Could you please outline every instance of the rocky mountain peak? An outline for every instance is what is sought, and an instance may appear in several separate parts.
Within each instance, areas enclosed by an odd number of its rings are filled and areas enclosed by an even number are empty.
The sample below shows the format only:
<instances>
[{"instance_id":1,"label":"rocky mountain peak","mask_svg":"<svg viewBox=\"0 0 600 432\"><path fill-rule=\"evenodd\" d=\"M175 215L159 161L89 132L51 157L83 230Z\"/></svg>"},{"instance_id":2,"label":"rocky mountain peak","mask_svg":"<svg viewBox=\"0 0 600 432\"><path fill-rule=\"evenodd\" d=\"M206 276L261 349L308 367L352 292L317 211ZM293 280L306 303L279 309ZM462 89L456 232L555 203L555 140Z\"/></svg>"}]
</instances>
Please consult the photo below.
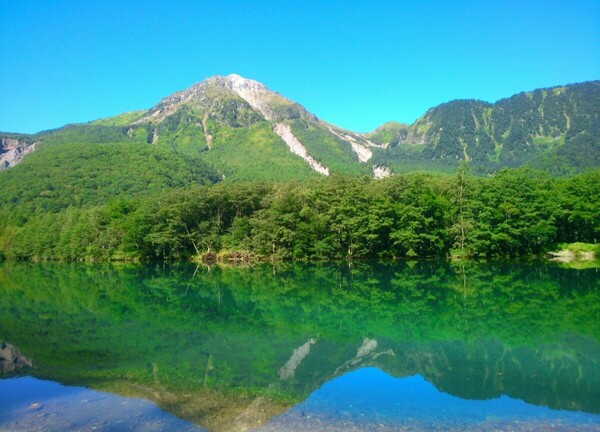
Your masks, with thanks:
<instances>
[{"instance_id":1,"label":"rocky mountain peak","mask_svg":"<svg viewBox=\"0 0 600 432\"><path fill-rule=\"evenodd\" d=\"M263 84L257 81L245 78L235 74L231 74L225 77L215 77L222 82L223 87L230 91L247 102L252 108L264 116L269 122L279 122L283 120L289 120L302 117L308 119L316 121L317 119L314 115L305 110L302 106L282 96L278 93L269 89Z\"/></svg>"},{"instance_id":2,"label":"rocky mountain peak","mask_svg":"<svg viewBox=\"0 0 600 432\"><path fill-rule=\"evenodd\" d=\"M263 115L268 121L274 121L273 104L284 101L292 105L292 102L284 98L277 93L270 90L260 82L253 80L244 78L236 74L231 74L225 77L217 77L216 80L221 81L224 87L246 101L251 107Z\"/></svg>"},{"instance_id":3,"label":"rocky mountain peak","mask_svg":"<svg viewBox=\"0 0 600 432\"><path fill-rule=\"evenodd\" d=\"M162 99L159 103L149 110L146 116L135 123L140 123L148 121L159 122L176 112L183 105L193 104L209 111L215 106L214 99L230 98L241 99L268 121L273 122L301 117L316 120L315 116L307 112L302 106L285 98L278 93L269 89L263 84L257 81L245 78L237 74L232 74L225 76L213 76Z\"/></svg>"},{"instance_id":4,"label":"rocky mountain peak","mask_svg":"<svg viewBox=\"0 0 600 432\"><path fill-rule=\"evenodd\" d=\"M244 92L255 92L276 94L276 92L270 90L263 84L257 81L250 79L245 78L237 74L231 74L223 78L224 82L227 88L237 93Z\"/></svg>"}]
</instances>

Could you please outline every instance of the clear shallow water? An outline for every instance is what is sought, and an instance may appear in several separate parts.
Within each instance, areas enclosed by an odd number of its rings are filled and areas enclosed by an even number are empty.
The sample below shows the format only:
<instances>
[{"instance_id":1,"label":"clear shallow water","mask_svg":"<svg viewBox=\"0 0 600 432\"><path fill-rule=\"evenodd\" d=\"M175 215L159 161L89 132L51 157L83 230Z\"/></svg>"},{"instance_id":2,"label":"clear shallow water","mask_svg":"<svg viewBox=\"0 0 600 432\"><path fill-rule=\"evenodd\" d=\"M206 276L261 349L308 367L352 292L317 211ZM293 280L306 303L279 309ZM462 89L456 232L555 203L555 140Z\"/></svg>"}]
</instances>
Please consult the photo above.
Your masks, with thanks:
<instances>
[{"instance_id":1,"label":"clear shallow water","mask_svg":"<svg viewBox=\"0 0 600 432\"><path fill-rule=\"evenodd\" d=\"M573 270L546 263L451 264L444 262L419 262L415 263L257 266L250 268L208 268L185 265L103 266L0 263L0 338L18 349L34 365L0 375L0 398L21 404L2 403L0 409L0 430L79 430L78 425L105 427L127 420L127 430L185 430L194 424L209 430L493 430L600 430L600 287L597 269ZM15 384L18 376L31 376L27 385ZM36 400L53 393L44 404Z\"/></svg>"},{"instance_id":2,"label":"clear shallow water","mask_svg":"<svg viewBox=\"0 0 600 432\"><path fill-rule=\"evenodd\" d=\"M29 377L19 377L1 381L0 406L0 430L5 431L124 431L154 432L165 431L199 432L205 430L165 412L148 400L124 397L79 387L64 386L58 383Z\"/></svg>"}]
</instances>

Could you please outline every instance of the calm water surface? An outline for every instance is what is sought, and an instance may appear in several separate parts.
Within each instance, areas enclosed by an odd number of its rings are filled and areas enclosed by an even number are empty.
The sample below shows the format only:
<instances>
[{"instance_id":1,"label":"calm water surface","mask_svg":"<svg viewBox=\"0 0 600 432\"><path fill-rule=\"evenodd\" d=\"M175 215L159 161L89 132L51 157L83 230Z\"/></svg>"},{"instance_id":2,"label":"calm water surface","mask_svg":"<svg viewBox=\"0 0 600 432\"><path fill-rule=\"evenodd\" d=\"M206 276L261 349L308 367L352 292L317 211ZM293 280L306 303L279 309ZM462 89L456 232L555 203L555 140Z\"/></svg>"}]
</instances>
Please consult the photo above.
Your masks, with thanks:
<instances>
[{"instance_id":1,"label":"calm water surface","mask_svg":"<svg viewBox=\"0 0 600 432\"><path fill-rule=\"evenodd\" d=\"M568 269L552 263L454 263L427 261L413 263L368 264L264 265L247 268L211 268L182 265L101 266L15 263L0 264L0 351L0 431L98 430L181 431L287 430L357 430L408 431L431 430L600 431L600 278L598 269Z\"/></svg>"}]
</instances>

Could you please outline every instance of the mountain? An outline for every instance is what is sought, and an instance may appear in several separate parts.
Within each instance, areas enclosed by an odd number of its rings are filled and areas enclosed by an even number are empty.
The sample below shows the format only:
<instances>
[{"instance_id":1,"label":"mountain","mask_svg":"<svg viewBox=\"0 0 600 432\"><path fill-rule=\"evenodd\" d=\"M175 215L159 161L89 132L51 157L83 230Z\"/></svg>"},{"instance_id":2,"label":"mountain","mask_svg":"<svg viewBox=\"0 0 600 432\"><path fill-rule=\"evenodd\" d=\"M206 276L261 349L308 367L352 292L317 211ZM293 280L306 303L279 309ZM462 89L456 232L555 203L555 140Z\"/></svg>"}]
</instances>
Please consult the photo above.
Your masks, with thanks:
<instances>
[{"instance_id":1,"label":"mountain","mask_svg":"<svg viewBox=\"0 0 600 432\"><path fill-rule=\"evenodd\" d=\"M372 155L372 149L382 147L360 135L321 121L301 106L270 90L262 84L236 75L212 77L165 98L147 111L129 113L85 124L71 125L59 129L30 136L21 135L23 151L39 148L40 153L50 146L71 144L126 143L168 148L180 154L196 157L216 168L224 178L236 180L287 180L293 178L302 179L336 172L355 175L372 173L373 167L368 162ZM21 160L5 158L4 167L13 166Z\"/></svg>"},{"instance_id":2,"label":"mountain","mask_svg":"<svg viewBox=\"0 0 600 432\"><path fill-rule=\"evenodd\" d=\"M371 156L371 147L380 147L361 136L320 121L300 105L285 98L257 82L233 74L226 77L213 77L164 99L133 124L147 128L149 142L170 145L184 152L202 153L204 159L222 171L226 178L231 177L238 179L273 179L304 178L318 173L326 176L333 172L352 174L368 174L372 168L367 163Z\"/></svg>"},{"instance_id":3,"label":"mountain","mask_svg":"<svg viewBox=\"0 0 600 432\"><path fill-rule=\"evenodd\" d=\"M474 173L487 174L505 167L528 165L562 175L575 173L587 168L600 166L600 81L591 82L521 93L494 103L475 100L456 100L431 108L411 126L391 121L369 133L361 134L342 129L319 119L300 105L269 89L261 83L233 75L212 77L165 98L149 110L126 113L118 116L31 135L0 133L0 169L14 166L35 150L42 166L57 155L51 148L59 146L64 169L68 170L78 152L70 152L74 145L104 144L116 149L121 144L133 144L132 151L147 152L159 148L171 157L186 157L214 168L220 177L229 180L276 180L303 179L335 173L383 177L393 172L404 172L417 169L431 171L453 171L461 160L468 161Z\"/></svg>"},{"instance_id":4,"label":"mountain","mask_svg":"<svg viewBox=\"0 0 600 432\"><path fill-rule=\"evenodd\" d=\"M446 103L431 109L408 128L397 124L386 124L367 136L375 140L379 137L386 137L380 144L388 144L384 151L378 151L374 158L375 163L387 164L395 171L406 171L417 168L428 169L454 169L458 161L466 159L477 173L489 173L505 167L515 167L526 165L550 171L555 174L570 174L581 170L600 166L600 81L590 82L521 93L493 104L476 100L459 100Z\"/></svg>"}]
</instances>

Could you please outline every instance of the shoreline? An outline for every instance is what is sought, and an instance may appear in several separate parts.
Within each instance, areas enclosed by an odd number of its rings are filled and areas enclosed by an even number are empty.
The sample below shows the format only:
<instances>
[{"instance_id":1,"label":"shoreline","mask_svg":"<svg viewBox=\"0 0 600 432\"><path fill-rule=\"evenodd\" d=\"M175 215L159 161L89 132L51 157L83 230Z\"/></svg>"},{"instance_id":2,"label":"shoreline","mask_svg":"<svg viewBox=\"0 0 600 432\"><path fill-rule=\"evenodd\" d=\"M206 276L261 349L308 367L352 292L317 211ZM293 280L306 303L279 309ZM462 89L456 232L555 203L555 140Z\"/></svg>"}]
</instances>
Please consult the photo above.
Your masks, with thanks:
<instances>
[{"instance_id":1,"label":"shoreline","mask_svg":"<svg viewBox=\"0 0 600 432\"><path fill-rule=\"evenodd\" d=\"M600 244L586 243L572 243L567 245L559 244L557 249L538 254L524 255L499 255L480 257L453 251L444 256L377 257L326 259L279 258L271 256L262 256L249 251L224 250L217 252L208 252L201 254L197 254L178 260L144 260L137 257L128 257L118 253L107 259L84 257L74 260L67 260L56 258L45 258L34 257L27 259L10 258L0 254L0 262L24 262L39 263L43 262L105 264L111 263L138 264L154 262L169 263L192 263L210 266L216 265L229 266L252 266L256 264L295 263L331 263L336 262L355 263L380 261L387 262L407 262L437 260L443 260L449 262L488 262L507 259L516 260L540 260L564 264L584 264L593 266L596 262L600 267Z\"/></svg>"}]
</instances>

